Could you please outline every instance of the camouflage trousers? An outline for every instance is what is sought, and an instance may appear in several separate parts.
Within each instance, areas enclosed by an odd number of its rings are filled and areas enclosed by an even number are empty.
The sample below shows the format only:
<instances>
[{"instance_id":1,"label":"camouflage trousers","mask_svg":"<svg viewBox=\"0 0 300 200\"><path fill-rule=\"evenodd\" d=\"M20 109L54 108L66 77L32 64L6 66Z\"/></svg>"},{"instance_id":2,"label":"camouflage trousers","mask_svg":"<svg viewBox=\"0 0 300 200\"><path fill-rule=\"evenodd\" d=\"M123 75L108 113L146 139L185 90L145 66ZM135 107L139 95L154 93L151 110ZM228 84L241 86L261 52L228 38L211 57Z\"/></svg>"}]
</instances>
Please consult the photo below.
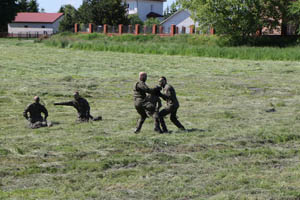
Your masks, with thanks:
<instances>
[{"instance_id":1,"label":"camouflage trousers","mask_svg":"<svg viewBox=\"0 0 300 200\"><path fill-rule=\"evenodd\" d=\"M52 126L50 124L52 123L48 123L43 121L44 122L38 121L36 122L31 123L33 122L29 122L28 127L29 125L29 128L33 129L37 129L38 128Z\"/></svg>"}]
</instances>

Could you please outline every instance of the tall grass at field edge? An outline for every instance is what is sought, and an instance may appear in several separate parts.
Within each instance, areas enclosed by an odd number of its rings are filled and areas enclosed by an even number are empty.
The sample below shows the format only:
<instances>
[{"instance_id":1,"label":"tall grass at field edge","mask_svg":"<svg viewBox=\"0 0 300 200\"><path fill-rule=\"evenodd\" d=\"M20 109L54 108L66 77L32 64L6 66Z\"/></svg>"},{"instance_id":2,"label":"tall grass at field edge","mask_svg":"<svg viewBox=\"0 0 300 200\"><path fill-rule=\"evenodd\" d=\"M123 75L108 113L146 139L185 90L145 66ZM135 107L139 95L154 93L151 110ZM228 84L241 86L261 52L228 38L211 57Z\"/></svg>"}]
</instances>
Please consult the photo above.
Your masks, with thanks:
<instances>
[{"instance_id":1,"label":"tall grass at field edge","mask_svg":"<svg viewBox=\"0 0 300 200\"><path fill-rule=\"evenodd\" d=\"M174 55L221 58L248 60L265 60L288 61L296 61L300 60L300 48L296 46L283 48L275 47L249 47L245 46L237 47L228 47L217 45L221 42L214 36L198 36L181 35L173 37L160 37L155 35L137 36L130 35L114 36L109 37L102 34L80 34L82 35L58 36L42 41L48 46L52 46L62 48L70 48L80 50L105 51L118 52L125 52L143 54L153 54Z\"/></svg>"}]
</instances>

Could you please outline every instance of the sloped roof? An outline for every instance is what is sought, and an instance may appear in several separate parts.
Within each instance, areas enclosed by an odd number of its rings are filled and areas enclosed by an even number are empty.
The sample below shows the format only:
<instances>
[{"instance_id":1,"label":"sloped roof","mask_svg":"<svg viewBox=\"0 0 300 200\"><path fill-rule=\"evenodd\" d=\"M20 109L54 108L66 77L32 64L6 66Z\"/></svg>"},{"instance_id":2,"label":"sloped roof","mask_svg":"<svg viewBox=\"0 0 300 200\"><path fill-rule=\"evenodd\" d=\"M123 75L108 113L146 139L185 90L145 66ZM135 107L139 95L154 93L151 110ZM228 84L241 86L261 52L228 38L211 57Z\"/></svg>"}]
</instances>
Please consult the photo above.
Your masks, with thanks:
<instances>
[{"instance_id":1,"label":"sloped roof","mask_svg":"<svg viewBox=\"0 0 300 200\"><path fill-rule=\"evenodd\" d=\"M170 20L177 15L182 12L186 12L190 15L191 15L189 10L185 9L180 9L166 19L161 22L160 25L161 25Z\"/></svg>"},{"instance_id":2,"label":"sloped roof","mask_svg":"<svg viewBox=\"0 0 300 200\"><path fill-rule=\"evenodd\" d=\"M146 17L149 18L163 17L163 16L159 14L154 12L151 12L147 14Z\"/></svg>"},{"instance_id":3,"label":"sloped roof","mask_svg":"<svg viewBox=\"0 0 300 200\"><path fill-rule=\"evenodd\" d=\"M57 20L62 16L63 16L63 13L35 13L21 12L16 14L18 15L16 16L14 21L12 22L19 23L29 22L34 23L53 23Z\"/></svg>"}]
</instances>

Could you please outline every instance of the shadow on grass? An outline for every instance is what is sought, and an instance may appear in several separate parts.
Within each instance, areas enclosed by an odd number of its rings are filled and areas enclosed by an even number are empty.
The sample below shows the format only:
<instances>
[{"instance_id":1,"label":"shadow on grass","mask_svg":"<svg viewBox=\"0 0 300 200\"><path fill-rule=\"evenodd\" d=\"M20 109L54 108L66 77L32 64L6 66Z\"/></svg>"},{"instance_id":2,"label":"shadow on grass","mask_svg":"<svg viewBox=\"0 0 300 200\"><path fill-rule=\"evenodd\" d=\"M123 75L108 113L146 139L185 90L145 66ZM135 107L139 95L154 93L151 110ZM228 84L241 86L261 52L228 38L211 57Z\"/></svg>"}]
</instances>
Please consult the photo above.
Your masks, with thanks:
<instances>
[{"instance_id":1,"label":"shadow on grass","mask_svg":"<svg viewBox=\"0 0 300 200\"><path fill-rule=\"evenodd\" d=\"M174 131L169 131L169 133L188 133L199 132L203 133L201 132L206 132L209 130L200 129L196 128L192 128L192 129L179 130L172 132Z\"/></svg>"},{"instance_id":2,"label":"shadow on grass","mask_svg":"<svg viewBox=\"0 0 300 200\"><path fill-rule=\"evenodd\" d=\"M56 121L52 121L48 124L50 124L49 127L54 126L61 124L61 123Z\"/></svg>"}]
</instances>

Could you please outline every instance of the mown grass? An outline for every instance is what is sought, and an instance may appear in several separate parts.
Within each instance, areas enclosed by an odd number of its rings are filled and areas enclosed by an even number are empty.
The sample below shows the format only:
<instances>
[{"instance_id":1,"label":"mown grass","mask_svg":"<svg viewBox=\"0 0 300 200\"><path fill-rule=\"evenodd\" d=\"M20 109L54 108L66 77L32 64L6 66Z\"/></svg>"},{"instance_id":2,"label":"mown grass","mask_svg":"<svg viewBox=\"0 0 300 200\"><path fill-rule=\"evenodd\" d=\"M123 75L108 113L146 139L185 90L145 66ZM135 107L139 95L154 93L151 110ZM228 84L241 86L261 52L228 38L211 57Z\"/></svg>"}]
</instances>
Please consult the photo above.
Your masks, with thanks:
<instances>
[{"instance_id":1,"label":"mown grass","mask_svg":"<svg viewBox=\"0 0 300 200\"><path fill-rule=\"evenodd\" d=\"M41 44L28 40L8 40L0 39L0 48L0 199L296 199L300 198L299 148L300 144L299 129L300 111L299 82L300 68L299 62L284 62L237 60L191 57L107 52L81 51L69 49L48 48ZM154 86L161 75L166 76L177 92L181 106L178 113L180 120L190 132L181 132L167 119L167 124L174 133L159 135L153 132L153 119L147 119L141 133L137 135L133 133L138 116L133 106L132 88L139 71L147 71L149 76L148 85ZM23 110L27 104L31 103L34 95L39 95L49 111L49 121L55 122L53 127L34 130L26 128L26 122L22 115ZM103 121L80 124L75 122L76 114L74 109L67 107L54 107L53 102L69 100L76 89L90 102L92 115L103 115ZM265 112L273 107L276 112Z\"/></svg>"},{"instance_id":2,"label":"mown grass","mask_svg":"<svg viewBox=\"0 0 300 200\"><path fill-rule=\"evenodd\" d=\"M93 33L95 34L63 34L57 35L47 40L42 41L48 46L51 46L63 48L70 48L80 50L105 51L134 53L143 54L175 55L189 56L206 57L249 60L263 60L286 61L299 61L300 59L299 47L297 46L281 48L277 47L249 47L245 46L239 47L232 47L224 46L226 40L216 36L198 35L178 35L174 37L162 37L155 35L142 35L136 36L132 35L112 36L108 36L101 34Z\"/></svg>"}]
</instances>

